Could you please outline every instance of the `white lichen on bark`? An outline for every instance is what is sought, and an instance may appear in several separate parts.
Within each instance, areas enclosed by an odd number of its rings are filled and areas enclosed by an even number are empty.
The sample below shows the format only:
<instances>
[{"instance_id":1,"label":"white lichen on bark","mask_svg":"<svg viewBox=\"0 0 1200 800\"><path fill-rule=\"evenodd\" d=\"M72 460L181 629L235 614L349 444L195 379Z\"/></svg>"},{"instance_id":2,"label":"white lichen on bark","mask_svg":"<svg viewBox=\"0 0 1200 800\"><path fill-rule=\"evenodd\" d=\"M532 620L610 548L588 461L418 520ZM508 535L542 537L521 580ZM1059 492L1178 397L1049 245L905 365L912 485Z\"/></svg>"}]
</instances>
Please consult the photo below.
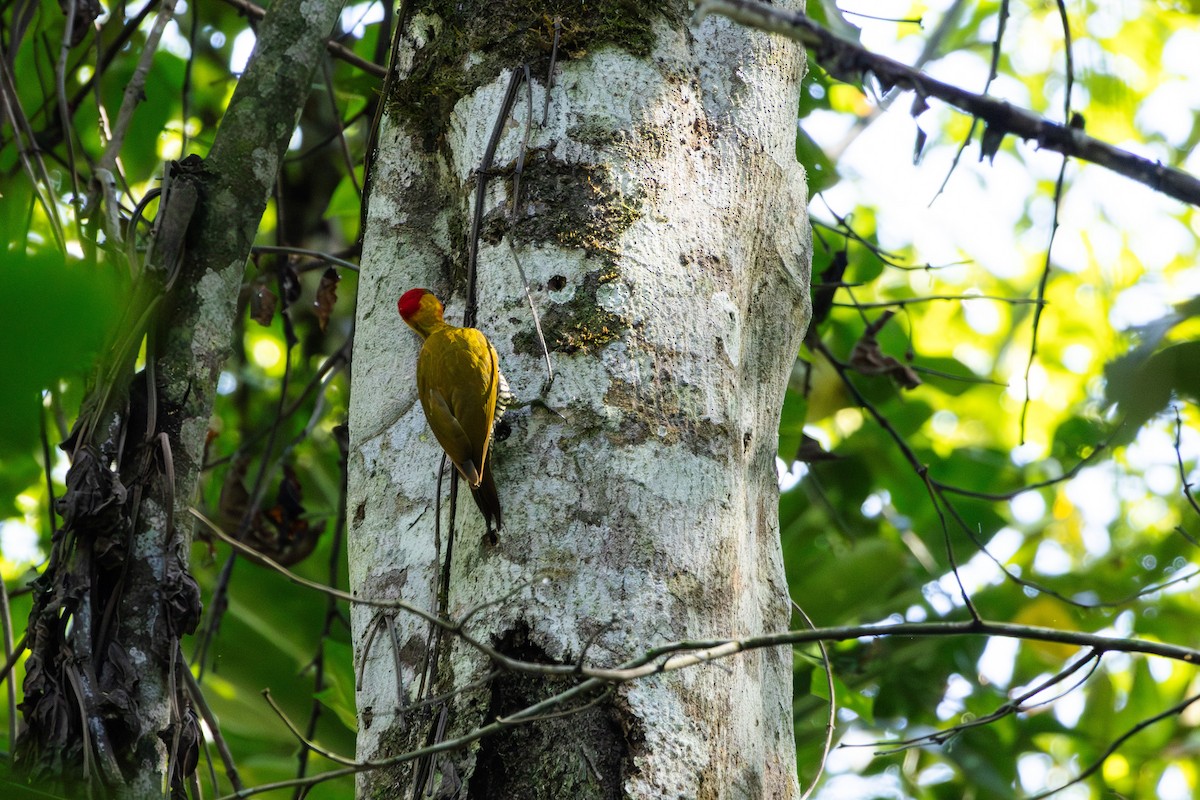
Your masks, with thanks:
<instances>
[{"instance_id":1,"label":"white lichen on bark","mask_svg":"<svg viewBox=\"0 0 1200 800\"><path fill-rule=\"evenodd\" d=\"M808 318L809 239L803 173L793 154L801 53L788 43L714 19L691 31L657 24L658 44L648 59L608 46L557 66L545 127L535 125L529 144L545 162L584 167L600 177L606 212L626 211L612 241L591 249L503 234L479 245L479 327L492 339L516 396L535 397L545 380L543 358L529 346L533 327L513 258L515 248L542 316L560 324L547 326L557 377L546 399L567 421L538 410L511 412L512 432L492 453L506 523L496 547L482 542L483 523L465 492L460 493L448 615L454 618L529 581L532 586L474 615L469 629L482 640L497 641L520 625L549 660L614 666L658 644L682 639L747 635L785 629L790 613L778 537L775 450L784 387ZM350 466L350 579L355 592L434 608L438 573L434 536L436 474L441 454L415 401L414 370L418 343L396 314L396 297L415 285L443 294L449 321L460 322L464 299L444 296L452 284L444 266L460 251L476 171L509 78L507 71L458 101L446 130L445 146L432 153L403 124L384 118L366 232L355 344ZM625 685L614 702L627 740L622 782L628 797L793 797L796 793L791 710L791 651L784 648L746 653L728 661ZM358 607L353 615L361 674L359 755L374 757L403 724L390 641L378 634L368 654L362 648L374 612ZM403 686L414 691L426 627L403 615L398 621ZM523 88L496 155L496 166L512 168L525 135L527 92ZM478 653L457 642L442 670L460 686L485 674L490 665ZM453 733L483 722L487 700L478 693L455 700ZM539 202L530 177L510 230L556 211ZM511 182L492 178L485 210L508 207ZM545 76L534 76L532 117L540 122ZM605 311L598 321L565 311L586 306ZM473 768L473 751L457 756L461 778Z\"/></svg>"}]
</instances>

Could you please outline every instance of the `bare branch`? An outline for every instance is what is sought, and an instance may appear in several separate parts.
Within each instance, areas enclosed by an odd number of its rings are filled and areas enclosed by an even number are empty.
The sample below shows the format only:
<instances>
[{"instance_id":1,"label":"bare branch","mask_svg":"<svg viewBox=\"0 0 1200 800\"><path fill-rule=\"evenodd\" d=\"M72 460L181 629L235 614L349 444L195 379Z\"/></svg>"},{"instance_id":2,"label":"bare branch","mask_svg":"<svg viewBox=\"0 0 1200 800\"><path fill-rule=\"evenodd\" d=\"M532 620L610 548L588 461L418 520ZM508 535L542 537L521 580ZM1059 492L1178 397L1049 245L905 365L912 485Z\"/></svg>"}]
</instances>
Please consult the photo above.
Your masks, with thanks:
<instances>
[{"instance_id":1,"label":"bare branch","mask_svg":"<svg viewBox=\"0 0 1200 800\"><path fill-rule=\"evenodd\" d=\"M293 254L306 256L329 264L333 264L355 272L359 272L359 266L355 263L331 254L315 250L299 247L267 245L254 245L251 250L255 253Z\"/></svg>"},{"instance_id":2,"label":"bare branch","mask_svg":"<svg viewBox=\"0 0 1200 800\"><path fill-rule=\"evenodd\" d=\"M1025 692L1018 697L1003 704L993 713L967 721L933 733L902 740L859 744L843 744L842 747L876 747L887 744L891 749L876 751L874 755L891 755L909 749L930 744L944 744L954 737L970 729L985 726L1005 717L1041 705L1046 705L1073 691L1093 674L1100 664L1100 654L1090 650L1086 655L1070 664L1059 672ZM1024 703L1030 699L1065 680L1083 667L1090 664L1091 668L1078 682L1054 698L1028 706Z\"/></svg>"},{"instance_id":3,"label":"bare branch","mask_svg":"<svg viewBox=\"0 0 1200 800\"><path fill-rule=\"evenodd\" d=\"M1099 652L1125 652L1159 656L1200 666L1200 649L1132 637L1118 637L1041 627L989 621L982 619L959 622L905 623L893 625L863 625L790 631L740 638L679 641L659 646L617 668L537 663L514 659L467 635L459 622L447 620L399 600L382 600L355 596L301 577L230 537L198 511L192 509L192 514L243 556L275 570L292 582L352 603L407 611L462 639L504 668L524 672L559 676L580 675L609 682L623 682L718 660L749 650L788 645L894 636L989 636L1056 643L1092 648Z\"/></svg>"},{"instance_id":4,"label":"bare branch","mask_svg":"<svg viewBox=\"0 0 1200 800\"><path fill-rule=\"evenodd\" d=\"M984 137L1011 134L1036 143L1038 147L1097 164L1188 204L1200 206L1200 180L1189 174L1118 148L1087 135L1078 127L1051 122L1027 110L938 81L900 62L871 52L859 45L836 37L803 14L748 0L700 0L694 17L698 22L713 12L740 23L785 36L810 47L816 60L836 78L851 81L864 74L873 74L883 86L914 91L923 98L934 97L983 120L987 127Z\"/></svg>"},{"instance_id":5,"label":"bare branch","mask_svg":"<svg viewBox=\"0 0 1200 800\"><path fill-rule=\"evenodd\" d=\"M838 302L833 303L833 307L851 307L861 309L884 308L901 308L914 304L938 301L964 301L989 300L1012 305L1040 305L1045 303L1044 299L1010 297L994 295L967 295L931 295L907 298L902 298L870 302L856 302L852 303Z\"/></svg>"},{"instance_id":6,"label":"bare branch","mask_svg":"<svg viewBox=\"0 0 1200 800\"><path fill-rule=\"evenodd\" d=\"M500 719L453 739L448 739L382 760L358 762L351 766L301 779L292 779L262 785L224 796L218 800L234 800L283 788L306 786L371 770L392 766L439 753L457 750L485 737L534 719L560 708L565 702L603 688L603 682L594 679L584 681L507 717Z\"/></svg>"},{"instance_id":7,"label":"bare branch","mask_svg":"<svg viewBox=\"0 0 1200 800\"><path fill-rule=\"evenodd\" d=\"M327 759L343 765L356 765L358 762L340 755L324 748L307 738L287 716L274 700L269 689L263 689L262 695L275 713L296 739L298 739L306 750L310 750Z\"/></svg>"},{"instance_id":8,"label":"bare branch","mask_svg":"<svg viewBox=\"0 0 1200 800\"><path fill-rule=\"evenodd\" d=\"M189 697L205 722L214 741L225 768L226 775L234 789L239 790L243 788L239 772L227 742L222 733L216 717L207 702L202 689L189 668L183 666L180 670L184 677ZM182 663L182 653L180 659Z\"/></svg>"},{"instance_id":9,"label":"bare branch","mask_svg":"<svg viewBox=\"0 0 1200 800\"><path fill-rule=\"evenodd\" d=\"M98 162L98 167L112 172L116 170L116 165L137 105L145 98L145 81L150 71L159 42L167 24L172 20L176 4L175 0L164 0L160 7L159 13L152 28L147 37L141 57L133 74L124 90L123 99L109 140L104 153ZM64 119L67 119L65 91L62 91L60 101L63 106ZM64 137L69 144L72 138L68 135Z\"/></svg>"},{"instance_id":10,"label":"bare branch","mask_svg":"<svg viewBox=\"0 0 1200 800\"><path fill-rule=\"evenodd\" d=\"M800 800L807 800L816 790L824 773L829 755L832 749L833 736L836 728L836 712L837 708L833 666L825 641L818 642L826 677L826 687L829 697L825 736L822 753L816 773L809 788L802 795ZM810 629L815 628L811 620L801 607L793 600L791 600L792 607Z\"/></svg>"},{"instance_id":11,"label":"bare branch","mask_svg":"<svg viewBox=\"0 0 1200 800\"><path fill-rule=\"evenodd\" d=\"M1176 456L1182 491L1190 506L1200 516L1200 507L1191 490L1192 486L1189 482L1182 455L1182 421L1178 406L1173 408L1176 426L1176 433L1174 441L1174 449Z\"/></svg>"},{"instance_id":12,"label":"bare branch","mask_svg":"<svg viewBox=\"0 0 1200 800\"><path fill-rule=\"evenodd\" d=\"M1166 718L1180 714L1191 705L1200 699L1200 694L1194 694L1175 705L1163 711L1136 724L1112 742L1098 758L1090 765L1079 773L1075 778L1060 786L1033 796L1028 800L1043 800L1067 788L1080 782L1100 770L1107 758L1119 749L1124 742L1146 728Z\"/></svg>"}]
</instances>

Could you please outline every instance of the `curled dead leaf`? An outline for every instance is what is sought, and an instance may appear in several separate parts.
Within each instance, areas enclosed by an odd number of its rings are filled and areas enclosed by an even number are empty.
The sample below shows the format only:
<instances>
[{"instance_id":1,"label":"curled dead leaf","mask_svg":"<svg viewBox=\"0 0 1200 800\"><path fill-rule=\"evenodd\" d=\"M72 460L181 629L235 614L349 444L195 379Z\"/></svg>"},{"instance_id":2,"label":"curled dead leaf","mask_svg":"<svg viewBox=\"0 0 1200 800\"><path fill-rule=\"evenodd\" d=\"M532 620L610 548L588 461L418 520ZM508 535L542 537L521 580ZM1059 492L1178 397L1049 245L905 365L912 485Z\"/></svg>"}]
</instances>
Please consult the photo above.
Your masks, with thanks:
<instances>
[{"instance_id":1,"label":"curled dead leaf","mask_svg":"<svg viewBox=\"0 0 1200 800\"><path fill-rule=\"evenodd\" d=\"M877 334L895 313L888 310L877 321L869 325L853 348L848 363L851 368L863 375L885 375L890 377L906 390L921 385L922 381L912 368L883 352L877 340Z\"/></svg>"},{"instance_id":2,"label":"curled dead leaf","mask_svg":"<svg viewBox=\"0 0 1200 800\"><path fill-rule=\"evenodd\" d=\"M320 281L313 304L315 313L322 333L326 330L328 322L337 300L337 287L341 277L336 270L331 267L325 270Z\"/></svg>"}]
</instances>

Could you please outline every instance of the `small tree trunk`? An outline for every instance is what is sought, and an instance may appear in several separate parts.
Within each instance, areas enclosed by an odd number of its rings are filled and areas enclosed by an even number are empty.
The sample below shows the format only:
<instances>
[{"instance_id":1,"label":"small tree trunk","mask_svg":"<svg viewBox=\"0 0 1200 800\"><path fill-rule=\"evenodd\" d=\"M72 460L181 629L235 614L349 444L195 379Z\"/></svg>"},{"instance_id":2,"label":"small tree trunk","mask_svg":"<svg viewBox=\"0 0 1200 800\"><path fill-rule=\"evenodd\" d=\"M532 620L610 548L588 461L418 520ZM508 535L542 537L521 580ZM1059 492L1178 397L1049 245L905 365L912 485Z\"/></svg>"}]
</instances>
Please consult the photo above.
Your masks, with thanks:
<instances>
[{"instance_id":1,"label":"small tree trunk","mask_svg":"<svg viewBox=\"0 0 1200 800\"><path fill-rule=\"evenodd\" d=\"M416 2L407 21L373 175L355 339L350 465L351 583L361 597L399 598L457 620L471 612L467 632L522 661L613 666L674 640L744 635L784 629L790 616L777 530L776 433L785 384L807 321L809 248L805 185L792 148L802 54L792 45L714 18L691 30L682 3L599 3L562 16L556 37L554 5ZM797 794L791 716L791 652L785 647L622 685L580 713L513 727L465 748L362 776L364 796L412 797L429 785L479 798L682 797L790 798ZM475 189L487 179L478 254L479 319L518 398L535 398L545 382L545 367L517 263L526 274L557 375L544 400L566 420L539 409L510 411L492 456L506 524L494 546L484 540L482 521L465 491L459 491L452 550L447 500L436 498L441 453L415 400L414 371L418 342L396 314L396 299L406 288L426 286L447 302L447 320L461 323ZM370 608L352 614L361 670L359 757L380 759L470 732L558 693L576 680L508 672L490 678L490 660L453 636L430 637L427 624L402 614L390 626ZM532 103L524 85L506 117L491 173L477 172L512 75L526 61L532 69ZM448 567L448 596L439 604L439 585ZM528 138L518 192L514 171ZM447 702L419 703L450 692Z\"/></svg>"},{"instance_id":2,"label":"small tree trunk","mask_svg":"<svg viewBox=\"0 0 1200 800\"><path fill-rule=\"evenodd\" d=\"M236 89L207 160L174 168L173 195L164 198L155 250L129 319L137 319L152 298L159 302L145 330L122 330L132 348L106 365L125 377L121 386L93 386L73 436L73 462L61 508L66 512L36 594L28 628L29 656L22 707L27 726L16 746L18 767L41 787L63 787L67 793L142 799L163 796L165 787L182 793L198 759L201 733L183 685L180 639L194 627L200 613L199 590L187 567L193 521L189 511L197 491L219 373L229 353L237 299L250 249L290 138L342 4L341 0L277 0L259 28L259 43ZM142 334L147 333L146 367L126 393Z\"/></svg>"}]
</instances>

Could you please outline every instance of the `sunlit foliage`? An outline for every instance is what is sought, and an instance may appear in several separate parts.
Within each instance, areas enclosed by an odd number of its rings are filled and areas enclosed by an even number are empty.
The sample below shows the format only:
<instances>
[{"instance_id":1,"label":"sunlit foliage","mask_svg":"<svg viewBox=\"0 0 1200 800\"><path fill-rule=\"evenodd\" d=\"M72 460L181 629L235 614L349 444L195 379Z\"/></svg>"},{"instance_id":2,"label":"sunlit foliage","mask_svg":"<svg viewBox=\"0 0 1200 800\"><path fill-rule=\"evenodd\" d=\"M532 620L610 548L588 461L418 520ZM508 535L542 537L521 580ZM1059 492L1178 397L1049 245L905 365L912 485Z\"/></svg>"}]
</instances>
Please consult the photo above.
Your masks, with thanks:
<instances>
[{"instance_id":1,"label":"sunlit foliage","mask_svg":"<svg viewBox=\"0 0 1200 800\"><path fill-rule=\"evenodd\" d=\"M883 352L916 369L924 384L908 391L886 376L850 375L873 411L863 411L815 347L801 354L814 369L796 372L785 415L780 457L791 465L802 429L838 458L791 466L781 506L791 594L817 625L966 618L964 587L981 616L992 620L1192 644L1200 516L1184 489L1196 481L1200 445L1194 296L1199 288L1196 211L1095 166L1068 163L1060 203L1054 197L1061 158L1007 138L992 163L978 161L980 130L952 168L972 121L936 103L914 120L911 97L833 82L813 63L802 110L801 154L820 149L831 157L814 186L814 280L842 258L846 265L830 316L814 333L832 354L844 360L885 303L897 312L878 335ZM1090 655L1058 644L930 639L840 645L831 656L839 697L837 738L854 748L834 751L820 797L1013 797L1059 788L1095 764L1100 768L1062 797L1192 797L1197 785L1191 746L1196 708L1179 709L1123 742L1114 757L1102 758L1125 733L1197 693L1195 670L1176 662L1108 655L1051 684L1048 679ZM1072 113L1081 114L1091 135L1194 173L1200 86L1194 18L1186 9L1067 4L1072 40ZM972 91L984 88L998 30L998 3L870 8L871 12L924 23L865 20L845 14L865 44ZM1068 71L1059 8L1011 5L990 93L1062 123ZM797 659L797 733L802 775L815 775L824 741L825 675L811 654ZM911 162L919 129L929 136L916 167ZM1005 709L1009 714L977 728L973 723ZM1033 350L1035 302L1044 300ZM923 300L976 295L992 299Z\"/></svg>"}]
</instances>

